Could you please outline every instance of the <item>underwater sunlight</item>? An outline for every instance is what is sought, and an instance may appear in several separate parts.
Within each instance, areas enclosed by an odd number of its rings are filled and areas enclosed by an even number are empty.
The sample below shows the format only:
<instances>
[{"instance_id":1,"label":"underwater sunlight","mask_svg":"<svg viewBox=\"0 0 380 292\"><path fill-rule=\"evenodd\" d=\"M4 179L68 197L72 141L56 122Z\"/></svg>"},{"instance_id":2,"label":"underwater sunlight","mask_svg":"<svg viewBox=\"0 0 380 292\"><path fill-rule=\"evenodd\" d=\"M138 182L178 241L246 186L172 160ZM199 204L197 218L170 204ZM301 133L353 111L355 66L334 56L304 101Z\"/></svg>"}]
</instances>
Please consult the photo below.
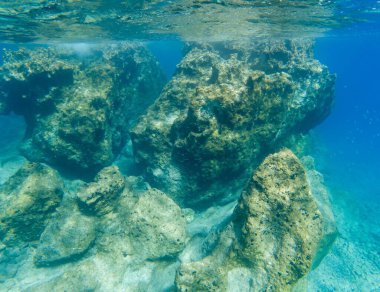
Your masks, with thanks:
<instances>
[{"instance_id":1,"label":"underwater sunlight","mask_svg":"<svg viewBox=\"0 0 380 292\"><path fill-rule=\"evenodd\" d=\"M90 291L113 292L226 291L230 292L289 291L380 291L380 41L380 0L107 0L13 0L0 3L0 292Z\"/></svg>"}]
</instances>

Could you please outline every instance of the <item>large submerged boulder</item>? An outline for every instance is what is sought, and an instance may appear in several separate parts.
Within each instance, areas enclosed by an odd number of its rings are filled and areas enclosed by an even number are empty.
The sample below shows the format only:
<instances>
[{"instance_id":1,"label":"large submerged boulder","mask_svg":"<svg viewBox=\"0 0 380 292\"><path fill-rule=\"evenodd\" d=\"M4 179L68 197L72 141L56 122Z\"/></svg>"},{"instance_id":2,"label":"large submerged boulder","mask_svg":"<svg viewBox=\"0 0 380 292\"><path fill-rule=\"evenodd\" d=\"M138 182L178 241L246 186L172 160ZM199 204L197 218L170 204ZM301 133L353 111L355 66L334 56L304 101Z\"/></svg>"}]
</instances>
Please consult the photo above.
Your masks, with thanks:
<instances>
[{"instance_id":1,"label":"large submerged boulder","mask_svg":"<svg viewBox=\"0 0 380 292\"><path fill-rule=\"evenodd\" d=\"M80 259L91 247L94 243L96 238L95 225L94 219L90 217L82 215L77 209L59 213L53 218L42 234L34 259L37 266L52 266Z\"/></svg>"},{"instance_id":2,"label":"large submerged boulder","mask_svg":"<svg viewBox=\"0 0 380 292\"><path fill-rule=\"evenodd\" d=\"M164 259L174 259L184 248L187 240L186 229L186 219L180 207L170 198L165 194L155 189L149 189L137 198L137 202L129 212L127 219L128 224L127 233L134 249L138 253L143 257L151 260Z\"/></svg>"},{"instance_id":3,"label":"large submerged boulder","mask_svg":"<svg viewBox=\"0 0 380 292\"><path fill-rule=\"evenodd\" d=\"M90 47L82 52L67 48L55 48L21 49L17 51L7 51L4 57L4 63L0 69L0 113L8 113L12 111L25 117L27 124L27 132L22 148L23 154L32 161L41 161L63 168L69 168L71 173L75 171L82 176L91 176L105 166L109 165L119 153L127 140L129 127L134 124L136 119L158 96L164 82L164 77L154 57L141 45L122 43L108 46Z\"/></svg>"},{"instance_id":4,"label":"large submerged boulder","mask_svg":"<svg viewBox=\"0 0 380 292\"><path fill-rule=\"evenodd\" d=\"M146 177L151 184L167 193L183 206L205 207L207 203L227 196L229 192L234 192L242 186L252 171L266 154L279 148L283 139L292 134L306 131L324 119L330 111L332 102L335 77L329 73L328 69L313 58L311 43L290 41L267 41L252 45L222 45L190 47L189 51L177 68L177 72L156 101L131 131L136 161L146 170Z\"/></svg>"},{"instance_id":5,"label":"large submerged boulder","mask_svg":"<svg viewBox=\"0 0 380 292\"><path fill-rule=\"evenodd\" d=\"M252 265L260 276L266 281L265 285L272 290L279 290L293 286L300 278L307 274L311 266L313 258L317 251L323 235L323 220L322 215L312 194L305 170L301 162L287 149L266 158L257 170L251 182L243 193L235 210L235 218L234 223L239 233L239 240L236 246L238 256L243 258Z\"/></svg>"},{"instance_id":6,"label":"large submerged boulder","mask_svg":"<svg viewBox=\"0 0 380 292\"><path fill-rule=\"evenodd\" d=\"M110 166L103 169L95 176L94 181L86 185L79 191L77 195L78 201L79 206L84 214L99 215L103 215L112 211L115 206L118 198L123 191L125 186L125 179L116 166Z\"/></svg>"},{"instance_id":7,"label":"large submerged boulder","mask_svg":"<svg viewBox=\"0 0 380 292\"><path fill-rule=\"evenodd\" d=\"M211 254L199 261L183 263L177 274L176 284L179 291L290 291L297 281L306 275L311 268L314 260L321 261L320 257L315 257L319 250L326 248L324 238L330 236L331 229L326 229L324 221L331 218L324 218L313 195L306 173L305 169L299 159L290 150L283 150L275 154L269 155L258 168L243 192L237 206L234 211L232 222L221 231L216 245Z\"/></svg>"},{"instance_id":8,"label":"large submerged boulder","mask_svg":"<svg viewBox=\"0 0 380 292\"><path fill-rule=\"evenodd\" d=\"M56 171L45 165L37 163L30 163L28 162L5 183L0 186L0 241L10 246L25 242L37 241L44 229L48 221L60 203L64 192L63 187L63 183Z\"/></svg>"}]
</instances>

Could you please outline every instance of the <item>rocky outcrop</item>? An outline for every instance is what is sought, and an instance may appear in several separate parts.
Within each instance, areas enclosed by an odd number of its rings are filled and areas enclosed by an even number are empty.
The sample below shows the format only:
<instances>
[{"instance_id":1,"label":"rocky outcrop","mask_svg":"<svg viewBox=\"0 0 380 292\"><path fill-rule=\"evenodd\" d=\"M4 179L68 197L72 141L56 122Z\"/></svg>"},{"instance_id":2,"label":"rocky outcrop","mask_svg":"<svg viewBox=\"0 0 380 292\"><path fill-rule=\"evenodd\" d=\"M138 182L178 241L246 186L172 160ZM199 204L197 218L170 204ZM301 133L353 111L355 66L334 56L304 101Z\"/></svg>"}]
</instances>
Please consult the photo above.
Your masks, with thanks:
<instances>
[{"instance_id":1,"label":"rocky outcrop","mask_svg":"<svg viewBox=\"0 0 380 292\"><path fill-rule=\"evenodd\" d=\"M256 172L250 184L243 194L235 211L235 224L240 234L240 239L237 245L239 255L253 265L267 283L263 283L271 290L279 290L292 287L302 276L306 275L311 266L313 257L316 252L323 234L322 225L324 221L313 196L307 178L305 170L301 163L290 151L284 150L265 159Z\"/></svg>"},{"instance_id":2,"label":"rocky outcrop","mask_svg":"<svg viewBox=\"0 0 380 292\"><path fill-rule=\"evenodd\" d=\"M140 254L143 258L147 258L151 260L156 259L173 259L184 249L186 241L186 220L184 215L178 205L166 195L158 190L154 189L149 189L140 196L135 205L131 208L130 213L127 218L128 226L128 236L135 251Z\"/></svg>"},{"instance_id":3,"label":"rocky outcrop","mask_svg":"<svg viewBox=\"0 0 380 292\"><path fill-rule=\"evenodd\" d=\"M185 215L175 202L160 191L151 188L140 177L126 177L124 191L118 198L113 211L100 216L88 216L80 213L76 206L75 197L68 201L63 202L56 215L51 221L42 235L34 257L34 261L38 268L31 271L22 270L23 274L17 276L33 279L36 272L42 281L33 281L25 287L24 291L66 290L125 291L168 291L173 289L175 272L178 267L177 256L183 249L187 243L186 222ZM23 287L22 279L17 287Z\"/></svg>"},{"instance_id":4,"label":"rocky outcrop","mask_svg":"<svg viewBox=\"0 0 380 292\"><path fill-rule=\"evenodd\" d=\"M47 227L42 235L34 257L35 264L39 267L55 266L78 261L94 246L97 238L101 238L104 231L102 226L107 229L109 225L115 226L124 232L124 236L123 240L125 241L125 219L124 215L117 214L120 196L123 192L127 182L116 166L111 166L103 169L96 175L93 182L87 183L82 182L77 185L72 187L73 196L67 198Z\"/></svg>"},{"instance_id":5,"label":"rocky outcrop","mask_svg":"<svg viewBox=\"0 0 380 292\"><path fill-rule=\"evenodd\" d=\"M309 158L304 158L303 163L289 150L281 150L285 144L303 155L307 146L302 135L323 119L329 112L332 101L334 78L322 64L312 58L312 44L292 41L267 41L255 44L219 44L190 46L173 79L165 88L157 101L137 120L150 103L162 84L162 76L153 59L141 46L122 44L90 49L84 58L70 49L41 48L8 53L0 70L0 111L4 113L14 111L25 116L29 128L22 148L26 156L81 175L85 180L65 179L66 193L62 201L63 184L55 171L40 163L29 163L0 188L0 279L8 290L40 291L44 290L167 291L289 291L317 266L329 251L337 232L327 193L321 177L315 170ZM117 166L109 166L127 139L129 129L137 166L128 159L115 162L122 170L133 169L140 177L124 177Z\"/></svg>"},{"instance_id":6,"label":"rocky outcrop","mask_svg":"<svg viewBox=\"0 0 380 292\"><path fill-rule=\"evenodd\" d=\"M102 215L111 212L117 199L122 192L125 186L125 179L116 166L111 166L103 169L97 174L93 182L86 185L77 195L78 199L79 206L85 214Z\"/></svg>"},{"instance_id":7,"label":"rocky outcrop","mask_svg":"<svg viewBox=\"0 0 380 292\"><path fill-rule=\"evenodd\" d=\"M93 219L89 217L80 214L79 211L74 209L69 212L63 212L63 214L58 214L50 223L42 234L34 259L37 266L49 266L56 265L72 261L77 260L88 251L88 250L94 243L96 236L95 227L95 223Z\"/></svg>"},{"instance_id":8,"label":"rocky outcrop","mask_svg":"<svg viewBox=\"0 0 380 292\"><path fill-rule=\"evenodd\" d=\"M150 188L141 178L133 177L123 178L115 166L104 168L97 176L95 182L88 184L85 190L92 190L86 193L94 195L87 201L88 205L80 209L76 205L78 198L67 199L54 216L42 234L34 258L35 266L44 267L76 262L84 257L97 259L97 255L87 255L92 246L101 257L109 257L110 261L114 257L132 257L134 262L142 263L146 260L150 262L174 262L177 256L184 248L187 240L185 215L176 203L163 193L155 189ZM121 259L115 259L118 263Z\"/></svg>"},{"instance_id":9,"label":"rocky outcrop","mask_svg":"<svg viewBox=\"0 0 380 292\"><path fill-rule=\"evenodd\" d=\"M314 258L327 231L324 228L324 219L313 196L304 167L295 155L290 150L284 150L278 153L268 156L259 167L243 192L233 215L233 220L221 231L216 245L211 254L199 261L183 263L177 274L176 284L179 291L289 291L311 269Z\"/></svg>"},{"instance_id":10,"label":"rocky outcrop","mask_svg":"<svg viewBox=\"0 0 380 292\"><path fill-rule=\"evenodd\" d=\"M71 48L40 48L31 50L21 49L17 51L8 51L5 56L3 65L0 70L0 113L6 113L13 111L26 117L28 129L23 146L23 153L29 160L46 162L82 176L90 176L111 163L123 147L127 139L129 126L134 124L135 120L157 97L163 85L164 77L155 59L143 46L136 44L120 44L88 48L85 58Z\"/></svg>"},{"instance_id":11,"label":"rocky outcrop","mask_svg":"<svg viewBox=\"0 0 380 292\"><path fill-rule=\"evenodd\" d=\"M239 189L262 157L272 150L278 148L284 138L291 134L306 131L324 119L330 110L333 96L334 78L325 67L312 57L312 44L305 42L283 41L268 41L253 45L215 45L211 47L192 47L177 68L177 72L155 103L139 121L131 132L136 161L146 170L146 177L151 184L167 193L183 206L203 207Z\"/></svg>"},{"instance_id":12,"label":"rocky outcrop","mask_svg":"<svg viewBox=\"0 0 380 292\"><path fill-rule=\"evenodd\" d=\"M63 183L57 173L57 172L45 165L37 163L26 163L22 168L5 183L0 188L0 239L5 245L10 246L18 245L26 242L37 241L44 230L47 223L51 216L59 205L64 192L63 187Z\"/></svg>"}]
</instances>

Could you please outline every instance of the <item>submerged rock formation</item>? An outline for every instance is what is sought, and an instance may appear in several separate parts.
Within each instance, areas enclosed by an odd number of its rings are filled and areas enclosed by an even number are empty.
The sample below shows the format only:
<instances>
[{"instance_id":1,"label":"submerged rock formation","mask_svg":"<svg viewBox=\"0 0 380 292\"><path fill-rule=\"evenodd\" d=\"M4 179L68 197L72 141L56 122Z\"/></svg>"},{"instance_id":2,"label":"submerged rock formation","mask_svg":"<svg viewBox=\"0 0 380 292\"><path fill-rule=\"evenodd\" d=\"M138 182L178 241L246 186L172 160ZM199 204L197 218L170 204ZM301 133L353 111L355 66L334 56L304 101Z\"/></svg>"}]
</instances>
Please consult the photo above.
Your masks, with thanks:
<instances>
[{"instance_id":1,"label":"submerged rock formation","mask_svg":"<svg viewBox=\"0 0 380 292\"><path fill-rule=\"evenodd\" d=\"M28 283L26 291L54 290L58 289L75 290L82 289L122 291L126 289L132 291L166 291L175 289L174 283L179 291L254 291L262 289L270 291L286 291L308 272L312 265L318 265L331 244L332 218L326 218L330 211L320 184L312 180L312 170L308 176L300 161L287 149L266 158L249 182L231 216L234 204L223 211L215 207L215 213L197 214L188 209L182 209L170 198L162 192L149 186L141 177L122 177L116 167L108 167L99 172L96 179L89 184L81 183L70 189L74 193L67 192L60 206L48 222L40 238L29 251L7 250L6 266L2 262L2 251L0 245L0 281L14 275L18 268L17 283L4 282L16 289ZM95 201L88 200L89 205L78 209L85 201L78 202L78 196L83 191L82 184L94 194ZM318 203L314 199L314 191L318 192ZM313 188L309 186L308 178L313 184ZM110 195L116 189L117 196ZM19 257L13 265L14 256Z\"/></svg>"},{"instance_id":2,"label":"submerged rock formation","mask_svg":"<svg viewBox=\"0 0 380 292\"><path fill-rule=\"evenodd\" d=\"M85 214L102 215L111 212L114 205L117 201L118 196L123 192L125 185L125 179L116 166L111 166L103 169L95 176L94 182L90 183L83 188L78 194L78 200L79 206Z\"/></svg>"},{"instance_id":3,"label":"submerged rock formation","mask_svg":"<svg viewBox=\"0 0 380 292\"><path fill-rule=\"evenodd\" d=\"M186 219L179 206L171 199L163 193L155 189L149 189L139 197L136 203L130 211L128 218L128 236L134 249L144 257L150 259L161 259L159 258L173 259L184 249L186 241Z\"/></svg>"},{"instance_id":4,"label":"submerged rock formation","mask_svg":"<svg viewBox=\"0 0 380 292\"><path fill-rule=\"evenodd\" d=\"M0 187L0 284L15 275L21 263L27 259L28 254L27 247L37 242L53 214L60 203L64 192L63 183L56 171L45 165L37 163L25 163L20 169L3 184Z\"/></svg>"},{"instance_id":5,"label":"submerged rock formation","mask_svg":"<svg viewBox=\"0 0 380 292\"><path fill-rule=\"evenodd\" d=\"M22 149L25 156L30 160L46 162L61 168L69 169L72 174L75 170L80 176L90 176L113 161L126 142L129 126L134 124L135 120L157 97L163 85L164 77L155 59L143 46L135 44L119 44L93 48L89 47L84 56L74 50L65 48L41 48L29 50L25 49L6 52L3 65L0 69L0 113L14 112L25 116L27 124L27 133Z\"/></svg>"},{"instance_id":6,"label":"submerged rock formation","mask_svg":"<svg viewBox=\"0 0 380 292\"><path fill-rule=\"evenodd\" d=\"M35 265L32 269L23 270L19 277L32 279L37 275L44 275L42 281L31 281L26 291L78 290L115 291L166 291L173 287L176 269L178 268L177 256L187 244L186 219L181 209L170 198L160 191L149 187L140 177L126 177L125 182L125 188L123 192L118 198L113 211L100 216L89 216L81 213L75 205L77 200L73 197L63 203L44 231L33 257ZM22 279L18 284L22 287Z\"/></svg>"},{"instance_id":7,"label":"submerged rock formation","mask_svg":"<svg viewBox=\"0 0 380 292\"><path fill-rule=\"evenodd\" d=\"M132 176L125 179L125 187L123 192L117 200L117 204L113 204L113 211L102 216L97 216L99 232L98 249L103 250L108 254L115 248L119 253L122 249L124 256L129 255L137 261L140 262L147 260L151 262L158 261L167 261L172 262L176 260L176 256L183 250L187 241L186 224L187 224L185 216L180 207L169 197L164 193L156 189L152 188L140 177L134 177Z\"/></svg>"},{"instance_id":8,"label":"submerged rock formation","mask_svg":"<svg viewBox=\"0 0 380 292\"><path fill-rule=\"evenodd\" d=\"M238 254L254 266L256 270L263 274L262 278L267 280L266 286L271 290L279 290L293 286L297 280L304 276L311 267L312 259L317 250L323 234L322 223L323 219L311 191L304 168L301 163L290 151L285 150L279 153L267 157L257 170L251 182L242 195L235 212L235 226L240 232L240 239L237 245Z\"/></svg>"},{"instance_id":9,"label":"submerged rock formation","mask_svg":"<svg viewBox=\"0 0 380 292\"><path fill-rule=\"evenodd\" d=\"M56 171L45 165L37 163L26 163L22 168L5 183L0 186L0 241L9 246L19 245L21 243L35 241L39 240L41 234L44 230L47 223L51 216L59 205L63 195L63 183Z\"/></svg>"},{"instance_id":10,"label":"submerged rock formation","mask_svg":"<svg viewBox=\"0 0 380 292\"><path fill-rule=\"evenodd\" d=\"M284 150L278 153L268 156L258 168L243 193L234 212L232 222L221 231L216 247L210 255L199 261L182 264L177 274L176 283L179 291L289 291L311 269L314 257L321 247L322 239L329 235L330 230L324 229L324 219L312 194L304 167L295 155L290 150Z\"/></svg>"},{"instance_id":11,"label":"submerged rock formation","mask_svg":"<svg viewBox=\"0 0 380 292\"><path fill-rule=\"evenodd\" d=\"M69 49L50 49L22 50L8 53L0 70L0 113L14 112L25 116L28 127L22 149L29 159L48 162L57 168L79 173L87 181L67 179L64 186L56 171L41 163L28 163L0 188L0 280L8 290L43 291L63 290L84 291L229 291L290 291L310 270L318 265L327 253L336 236L335 222L328 200L328 194L310 159L304 158L304 165L289 149L279 150L288 145L303 154L303 134L329 114L332 101L334 78L322 64L312 58L312 44L292 41L268 41L255 44L220 44L191 46L173 78L153 105L143 114L162 86L162 74L153 58L139 45L120 44L91 49L85 57ZM133 166L139 176L123 176L122 171L128 167L120 160L109 166L125 143L129 134L138 167ZM212 202L216 205L204 211Z\"/></svg>"},{"instance_id":12,"label":"submerged rock formation","mask_svg":"<svg viewBox=\"0 0 380 292\"><path fill-rule=\"evenodd\" d=\"M95 223L92 218L82 215L75 209L70 212L63 212L63 214L58 214L50 223L46 228L44 232L41 236L40 242L36 251L36 254L34 259L37 266L49 266L61 264L79 259L92 245L96 239Z\"/></svg>"},{"instance_id":13,"label":"submerged rock formation","mask_svg":"<svg viewBox=\"0 0 380 292\"><path fill-rule=\"evenodd\" d=\"M254 45L199 47L192 47L177 68L177 72L157 100L131 131L131 136L137 161L146 171L146 177L151 184L167 193L183 206L204 207L207 203L227 196L241 187L261 158L281 145L281 140L290 134L306 131L324 119L330 111L334 86L334 78L323 65L313 58L311 43L288 41L265 42Z\"/></svg>"}]
</instances>

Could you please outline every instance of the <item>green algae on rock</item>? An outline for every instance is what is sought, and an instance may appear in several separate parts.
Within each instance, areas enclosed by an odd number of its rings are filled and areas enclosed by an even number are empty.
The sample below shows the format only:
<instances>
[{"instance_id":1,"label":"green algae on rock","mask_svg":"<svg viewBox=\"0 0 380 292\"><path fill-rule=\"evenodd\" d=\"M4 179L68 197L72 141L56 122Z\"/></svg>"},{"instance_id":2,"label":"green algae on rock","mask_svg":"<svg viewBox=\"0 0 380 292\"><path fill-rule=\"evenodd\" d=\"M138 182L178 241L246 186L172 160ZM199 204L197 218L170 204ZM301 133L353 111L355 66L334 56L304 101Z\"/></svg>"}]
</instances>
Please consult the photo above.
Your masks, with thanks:
<instances>
[{"instance_id":1,"label":"green algae on rock","mask_svg":"<svg viewBox=\"0 0 380 292\"><path fill-rule=\"evenodd\" d=\"M0 108L2 113L13 111L24 116L27 123L27 134L21 150L29 160L45 162L81 175L91 176L114 160L124 146L128 136L128 128L133 125L136 119L157 97L164 83L164 76L154 58L142 45L133 43L121 43L107 46L89 47L85 56L71 48L47 48L21 49L17 51L7 51L0 72Z\"/></svg>"},{"instance_id":2,"label":"green algae on rock","mask_svg":"<svg viewBox=\"0 0 380 292\"><path fill-rule=\"evenodd\" d=\"M311 43L291 41L266 41L251 45L243 44L234 45L220 44L209 46L193 46L177 67L177 72L156 101L131 131L136 161L146 170L146 177L151 184L167 193L183 206L205 207L209 203L225 197L227 193L239 189L262 158L273 149L278 149L283 139L290 134L307 131L325 118L328 114L332 105L335 77L329 73L327 68L313 58Z\"/></svg>"},{"instance_id":3,"label":"green algae on rock","mask_svg":"<svg viewBox=\"0 0 380 292\"><path fill-rule=\"evenodd\" d=\"M57 172L44 164L28 162L6 182L0 188L0 241L9 246L17 245L24 242L29 242L38 240L52 214L53 214L60 203L64 192L63 187L63 183Z\"/></svg>"},{"instance_id":4,"label":"green algae on rock","mask_svg":"<svg viewBox=\"0 0 380 292\"><path fill-rule=\"evenodd\" d=\"M222 230L217 245L211 254L200 261L183 263L177 274L176 284L179 291L235 291L240 287L247 287L256 291L290 291L297 281L306 275L312 266L313 259L325 234L323 223L324 219L313 196L303 165L295 155L289 150L284 150L268 156L258 168L243 193L234 212L232 222Z\"/></svg>"},{"instance_id":5,"label":"green algae on rock","mask_svg":"<svg viewBox=\"0 0 380 292\"><path fill-rule=\"evenodd\" d=\"M80 209L86 214L103 215L107 213L112 211L113 207L117 200L117 199L122 192L125 186L125 179L116 166L112 166L102 169L95 177L94 181L88 184L77 193L78 202Z\"/></svg>"},{"instance_id":6,"label":"green algae on rock","mask_svg":"<svg viewBox=\"0 0 380 292\"><path fill-rule=\"evenodd\" d=\"M263 278L267 279L267 287L273 290L279 290L292 287L300 278L307 274L311 266L313 257L316 253L323 234L323 219L316 202L312 194L305 170L301 162L288 149L267 157L256 171L252 180L242 195L235 211L235 225L240 232L240 239L236 247L238 255L254 266L254 269L263 273Z\"/></svg>"}]
</instances>

